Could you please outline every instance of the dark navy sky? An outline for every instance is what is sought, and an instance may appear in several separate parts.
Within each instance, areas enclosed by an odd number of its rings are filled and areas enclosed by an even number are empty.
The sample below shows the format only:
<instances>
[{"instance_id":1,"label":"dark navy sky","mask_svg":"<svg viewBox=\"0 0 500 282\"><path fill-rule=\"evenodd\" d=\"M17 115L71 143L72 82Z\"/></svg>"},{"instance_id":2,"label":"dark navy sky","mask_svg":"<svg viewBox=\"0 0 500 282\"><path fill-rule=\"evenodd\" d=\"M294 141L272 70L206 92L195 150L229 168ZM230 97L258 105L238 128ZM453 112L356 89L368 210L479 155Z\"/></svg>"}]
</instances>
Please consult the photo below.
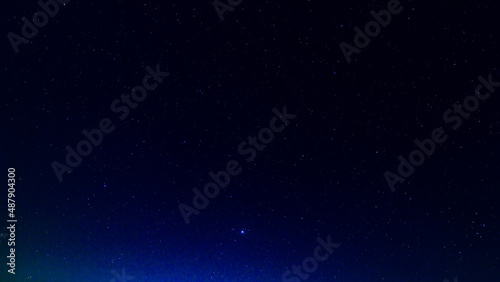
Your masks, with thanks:
<instances>
[{"instance_id":1,"label":"dark navy sky","mask_svg":"<svg viewBox=\"0 0 500 282\"><path fill-rule=\"evenodd\" d=\"M1 281L305 281L374 281L495 281L500 277L498 212L500 117L500 87L498 15L500 6L496 1L455 1L423 2L400 0L401 12L392 14L390 22L364 47L356 47L356 26L362 30L374 18L370 11L387 10L389 1L219 1L219 9L230 8L220 19L212 1L68 1L25 43L16 41L17 54L8 37L22 38L23 16L30 20L41 8L36 0L8 1L2 7L0 125L0 182L5 183L0 198L2 234L7 234L7 168L16 168L16 275L7 273L8 240L0 236ZM408 160L412 151L419 149L413 140L432 139L434 129L442 129L447 141L436 143L425 159L403 182L393 181L394 193L383 174L401 177L399 155ZM221 183L229 176L229 184L204 187L218 171ZM343 41L359 51L349 55L349 64L340 46ZM74 168L67 161L67 145L78 154ZM96 147L81 131L114 131L95 135ZM77 148L83 139L93 150L82 157ZM461 105L468 96L468 102L479 101L476 109ZM194 213L184 217L181 211Z\"/></svg>"}]
</instances>

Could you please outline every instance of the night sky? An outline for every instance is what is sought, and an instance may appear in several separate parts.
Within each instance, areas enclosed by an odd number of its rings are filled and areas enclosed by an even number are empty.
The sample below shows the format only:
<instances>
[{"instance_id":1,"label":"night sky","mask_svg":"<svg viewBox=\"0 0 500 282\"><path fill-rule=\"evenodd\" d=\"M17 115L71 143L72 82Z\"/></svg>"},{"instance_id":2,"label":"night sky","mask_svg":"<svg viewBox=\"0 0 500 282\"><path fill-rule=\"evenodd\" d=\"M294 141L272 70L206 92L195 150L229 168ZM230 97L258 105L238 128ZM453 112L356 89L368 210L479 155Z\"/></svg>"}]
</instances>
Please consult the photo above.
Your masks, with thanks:
<instances>
[{"instance_id":1,"label":"night sky","mask_svg":"<svg viewBox=\"0 0 500 282\"><path fill-rule=\"evenodd\" d=\"M251 1L247 0L193 1L140 1L18 0L2 4L0 149L1 221L0 239L1 281L291 281L500 281L499 201L500 81L498 1L412 1L408 0L334 1ZM11 233L8 206L8 168L15 168L15 233ZM8 273L11 236L15 245L15 274Z\"/></svg>"}]
</instances>

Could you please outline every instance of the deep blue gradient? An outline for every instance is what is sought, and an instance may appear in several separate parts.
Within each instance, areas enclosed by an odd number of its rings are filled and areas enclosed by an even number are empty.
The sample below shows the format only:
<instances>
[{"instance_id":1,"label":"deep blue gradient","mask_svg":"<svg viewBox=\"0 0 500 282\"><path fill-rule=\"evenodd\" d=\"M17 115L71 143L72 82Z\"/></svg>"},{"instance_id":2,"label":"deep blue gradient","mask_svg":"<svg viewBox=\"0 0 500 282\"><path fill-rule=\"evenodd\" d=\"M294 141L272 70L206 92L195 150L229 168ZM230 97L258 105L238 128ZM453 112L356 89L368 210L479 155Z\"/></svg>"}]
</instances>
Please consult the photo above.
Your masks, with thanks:
<instances>
[{"instance_id":1,"label":"deep blue gradient","mask_svg":"<svg viewBox=\"0 0 500 282\"><path fill-rule=\"evenodd\" d=\"M7 274L7 239L0 239L0 281L112 281L112 270L136 277L133 281L282 281L282 273L313 255L319 237L341 244L306 281L439 281L497 281L500 276L498 211L500 119L498 89L455 131L443 121L443 112L473 93L480 75L500 81L498 17L500 6L496 1L450 1L426 3L401 0L404 10L348 64L338 46L343 41L353 44L354 26L362 27L372 19L369 11L385 9L388 1L243 1L221 22L210 1L71 1L15 55L6 35L10 32L21 33L21 16L31 17L39 8L35 0L4 3L2 10L1 70L0 183L7 183L7 168L16 167L16 275ZM428 138L435 127L446 129L448 141L436 146L435 153L392 193L383 176L385 171L397 172L399 154L405 157L416 148L412 140ZM51 165L54 161L65 163L66 145L74 147L85 138L80 131L97 128L102 118L110 118L117 128L111 133L60 183ZM211 179L208 173L223 170L230 159L238 161L242 170L198 215L191 215L187 226L178 208L180 202L193 207L193 187L201 190ZM110 106L113 101L142 83L146 66L157 66L171 74L121 122ZM239 144L269 125L274 109L286 108L297 117L248 163L238 151ZM7 227L7 185L0 194L0 228Z\"/></svg>"}]
</instances>

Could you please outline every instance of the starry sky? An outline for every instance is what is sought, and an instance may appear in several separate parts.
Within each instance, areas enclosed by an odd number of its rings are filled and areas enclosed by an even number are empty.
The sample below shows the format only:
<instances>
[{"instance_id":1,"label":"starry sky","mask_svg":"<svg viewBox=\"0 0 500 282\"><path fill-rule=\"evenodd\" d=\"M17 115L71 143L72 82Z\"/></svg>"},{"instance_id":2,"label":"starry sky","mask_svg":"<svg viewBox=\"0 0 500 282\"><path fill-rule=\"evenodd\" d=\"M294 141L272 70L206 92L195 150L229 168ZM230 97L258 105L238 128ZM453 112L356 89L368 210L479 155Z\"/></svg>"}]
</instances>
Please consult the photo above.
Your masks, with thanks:
<instances>
[{"instance_id":1,"label":"starry sky","mask_svg":"<svg viewBox=\"0 0 500 282\"><path fill-rule=\"evenodd\" d=\"M500 278L499 206L500 106L500 77L498 17L500 2L490 0L425 2L400 0L401 12L392 14L390 22L362 48L356 47L357 31L375 19L370 11L388 10L392 0L348 1L251 1L245 0L195 1L48 1L58 6L35 33L24 25L43 9L35 0L18 0L2 4L0 150L2 229L0 233L1 281L443 281L494 281ZM398 168L417 147L413 140L431 138L434 129L441 129L447 136L404 181L387 183L386 171L398 175ZM8 168L16 168L16 275L8 274L7 173ZM476 93L488 94L490 98L479 101L478 109L460 115L453 106ZM340 43L344 42L357 50L346 57ZM447 123L443 116L450 108L455 121ZM328 258L317 260L317 245ZM325 241L337 246L333 249L323 246ZM82 131L96 133L89 138Z\"/></svg>"}]
</instances>

